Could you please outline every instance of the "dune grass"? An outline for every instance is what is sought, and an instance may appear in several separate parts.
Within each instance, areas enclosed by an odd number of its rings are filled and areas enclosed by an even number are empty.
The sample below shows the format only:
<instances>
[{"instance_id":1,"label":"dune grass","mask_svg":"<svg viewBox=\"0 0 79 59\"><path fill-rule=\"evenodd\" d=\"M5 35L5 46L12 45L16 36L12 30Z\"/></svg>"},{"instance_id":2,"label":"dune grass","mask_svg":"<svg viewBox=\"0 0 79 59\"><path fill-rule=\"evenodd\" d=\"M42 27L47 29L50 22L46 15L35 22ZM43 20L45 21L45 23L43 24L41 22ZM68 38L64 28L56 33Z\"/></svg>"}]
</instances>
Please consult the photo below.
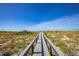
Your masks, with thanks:
<instances>
[{"instance_id":1,"label":"dune grass","mask_svg":"<svg viewBox=\"0 0 79 59\"><path fill-rule=\"evenodd\" d=\"M0 32L0 55L6 55L4 56L11 55L19 55L22 50L34 39L37 34L37 32L32 32L23 31L19 32Z\"/></svg>"},{"instance_id":2,"label":"dune grass","mask_svg":"<svg viewBox=\"0 0 79 59\"><path fill-rule=\"evenodd\" d=\"M50 38L51 41L55 43L56 46L60 48L60 50L61 50L67 55L71 55L69 56L76 55L76 56L79 55L79 31L48 31L50 32L45 32L45 34L46 34L48 38Z\"/></svg>"}]
</instances>

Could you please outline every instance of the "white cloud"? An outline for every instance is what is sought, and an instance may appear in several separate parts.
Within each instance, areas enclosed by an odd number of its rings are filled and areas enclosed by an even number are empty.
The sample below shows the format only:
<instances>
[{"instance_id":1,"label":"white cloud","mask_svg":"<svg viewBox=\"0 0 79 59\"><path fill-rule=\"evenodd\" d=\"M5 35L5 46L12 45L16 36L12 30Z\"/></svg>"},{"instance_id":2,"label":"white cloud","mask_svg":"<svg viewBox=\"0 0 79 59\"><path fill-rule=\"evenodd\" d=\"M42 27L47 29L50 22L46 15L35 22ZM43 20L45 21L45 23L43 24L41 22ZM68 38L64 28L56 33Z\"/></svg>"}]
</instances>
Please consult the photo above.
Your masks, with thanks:
<instances>
[{"instance_id":1,"label":"white cloud","mask_svg":"<svg viewBox=\"0 0 79 59\"><path fill-rule=\"evenodd\" d=\"M50 21L41 23L31 27L29 27L29 30L37 31L42 30L79 30L79 14L75 14L77 15L67 16L57 19Z\"/></svg>"}]
</instances>

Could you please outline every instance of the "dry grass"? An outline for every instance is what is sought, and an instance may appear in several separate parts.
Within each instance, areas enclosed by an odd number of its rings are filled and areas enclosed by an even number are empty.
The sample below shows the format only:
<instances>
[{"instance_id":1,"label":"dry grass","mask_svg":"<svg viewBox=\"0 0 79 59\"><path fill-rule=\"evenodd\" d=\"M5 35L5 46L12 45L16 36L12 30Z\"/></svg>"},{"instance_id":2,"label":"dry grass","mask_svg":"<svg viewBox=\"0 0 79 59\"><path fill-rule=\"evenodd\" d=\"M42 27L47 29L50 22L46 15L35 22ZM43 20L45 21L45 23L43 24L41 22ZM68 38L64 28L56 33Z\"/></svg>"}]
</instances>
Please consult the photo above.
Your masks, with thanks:
<instances>
[{"instance_id":1,"label":"dry grass","mask_svg":"<svg viewBox=\"0 0 79 59\"><path fill-rule=\"evenodd\" d=\"M66 55L77 55L75 56L79 55L79 31L53 31L51 32L45 32L45 33L51 40L51 41L55 43L57 47L58 46Z\"/></svg>"},{"instance_id":2,"label":"dry grass","mask_svg":"<svg viewBox=\"0 0 79 59\"><path fill-rule=\"evenodd\" d=\"M18 55L30 42L34 39L37 34L36 32L0 32L0 55Z\"/></svg>"}]
</instances>

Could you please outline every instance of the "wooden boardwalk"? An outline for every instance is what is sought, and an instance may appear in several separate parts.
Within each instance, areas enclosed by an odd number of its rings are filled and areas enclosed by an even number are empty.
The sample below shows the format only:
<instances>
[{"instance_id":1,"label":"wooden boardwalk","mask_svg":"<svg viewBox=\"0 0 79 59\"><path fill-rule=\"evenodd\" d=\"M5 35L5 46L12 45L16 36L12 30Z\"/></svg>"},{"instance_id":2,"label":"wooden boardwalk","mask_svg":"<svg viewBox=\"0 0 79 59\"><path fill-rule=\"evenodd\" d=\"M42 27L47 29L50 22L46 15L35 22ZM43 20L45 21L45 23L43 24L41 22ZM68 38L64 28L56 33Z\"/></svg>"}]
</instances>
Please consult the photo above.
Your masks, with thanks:
<instances>
[{"instance_id":1,"label":"wooden boardwalk","mask_svg":"<svg viewBox=\"0 0 79 59\"><path fill-rule=\"evenodd\" d=\"M39 36L37 44L34 51L33 56L49 56L50 55L47 48L44 38L41 32L40 34L39 32Z\"/></svg>"},{"instance_id":2,"label":"wooden boardwalk","mask_svg":"<svg viewBox=\"0 0 79 59\"><path fill-rule=\"evenodd\" d=\"M47 38L46 35L43 32L38 33L38 35L36 37L32 42L25 48L24 51L21 53L21 56L27 56L30 55L29 53L29 50L31 52L31 56L52 56L52 52L54 55L56 55L56 56L64 56L64 53L60 49L56 47L56 45L53 42L50 41L50 39ZM30 50L31 50L31 51Z\"/></svg>"}]
</instances>

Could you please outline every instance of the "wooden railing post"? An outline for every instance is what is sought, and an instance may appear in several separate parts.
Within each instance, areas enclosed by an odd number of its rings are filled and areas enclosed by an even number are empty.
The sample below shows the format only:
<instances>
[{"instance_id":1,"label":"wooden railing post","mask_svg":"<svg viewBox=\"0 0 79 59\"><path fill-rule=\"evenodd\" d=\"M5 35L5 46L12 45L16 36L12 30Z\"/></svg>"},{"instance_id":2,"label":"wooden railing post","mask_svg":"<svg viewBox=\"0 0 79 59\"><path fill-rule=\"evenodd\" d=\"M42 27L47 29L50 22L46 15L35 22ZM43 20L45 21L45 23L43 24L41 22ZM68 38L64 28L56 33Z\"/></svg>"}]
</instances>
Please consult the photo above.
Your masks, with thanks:
<instances>
[{"instance_id":1,"label":"wooden railing post","mask_svg":"<svg viewBox=\"0 0 79 59\"><path fill-rule=\"evenodd\" d=\"M36 38L36 42L37 44L37 40Z\"/></svg>"},{"instance_id":2,"label":"wooden railing post","mask_svg":"<svg viewBox=\"0 0 79 59\"><path fill-rule=\"evenodd\" d=\"M32 55L34 52L34 45L32 45Z\"/></svg>"},{"instance_id":3,"label":"wooden railing post","mask_svg":"<svg viewBox=\"0 0 79 59\"><path fill-rule=\"evenodd\" d=\"M52 57L52 49L50 45L49 48L50 54Z\"/></svg>"}]
</instances>

